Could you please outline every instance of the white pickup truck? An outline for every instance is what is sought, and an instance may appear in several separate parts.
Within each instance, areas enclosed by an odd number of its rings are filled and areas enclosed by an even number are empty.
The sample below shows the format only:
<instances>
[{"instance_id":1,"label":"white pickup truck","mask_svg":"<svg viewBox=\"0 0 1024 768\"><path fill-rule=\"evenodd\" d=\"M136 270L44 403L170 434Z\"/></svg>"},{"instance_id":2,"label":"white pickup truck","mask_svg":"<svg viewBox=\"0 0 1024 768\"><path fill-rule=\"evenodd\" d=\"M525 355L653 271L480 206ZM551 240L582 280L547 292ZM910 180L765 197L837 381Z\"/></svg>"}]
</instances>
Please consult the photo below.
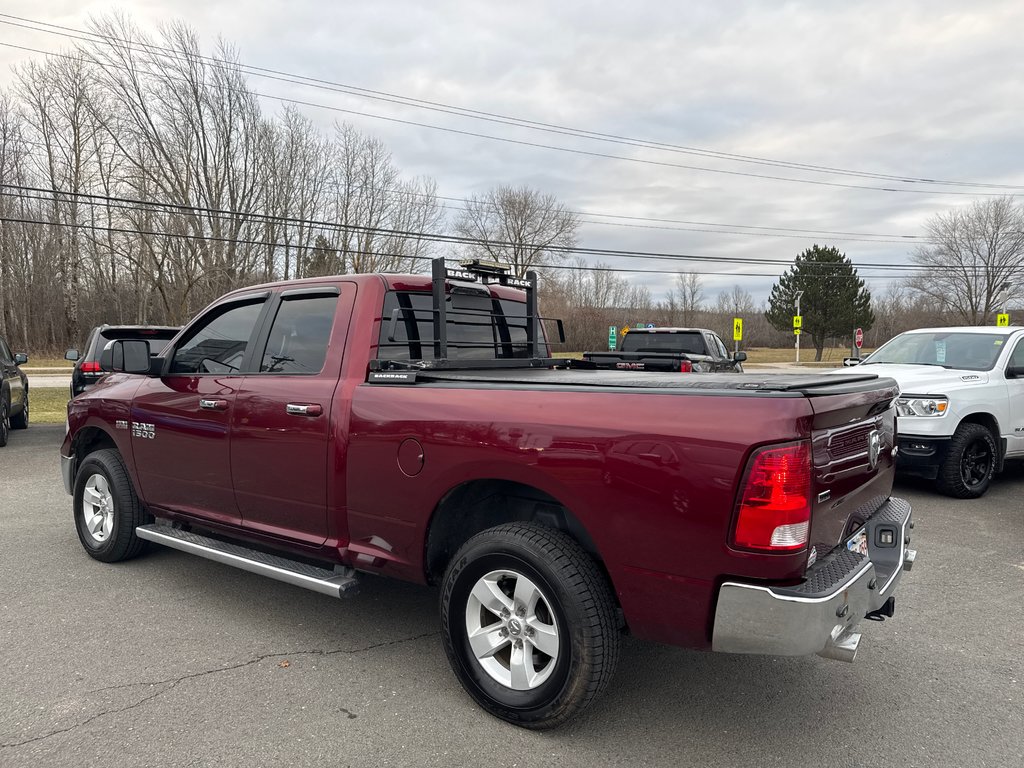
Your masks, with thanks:
<instances>
[{"instance_id":1,"label":"white pickup truck","mask_svg":"<svg viewBox=\"0 0 1024 768\"><path fill-rule=\"evenodd\" d=\"M1002 470L1005 459L1024 458L1024 327L957 327L917 329L896 336L859 363L873 372L896 380L902 393L897 403L898 469L935 480L939 492L959 498L978 498L986 492L995 473Z\"/></svg>"}]
</instances>

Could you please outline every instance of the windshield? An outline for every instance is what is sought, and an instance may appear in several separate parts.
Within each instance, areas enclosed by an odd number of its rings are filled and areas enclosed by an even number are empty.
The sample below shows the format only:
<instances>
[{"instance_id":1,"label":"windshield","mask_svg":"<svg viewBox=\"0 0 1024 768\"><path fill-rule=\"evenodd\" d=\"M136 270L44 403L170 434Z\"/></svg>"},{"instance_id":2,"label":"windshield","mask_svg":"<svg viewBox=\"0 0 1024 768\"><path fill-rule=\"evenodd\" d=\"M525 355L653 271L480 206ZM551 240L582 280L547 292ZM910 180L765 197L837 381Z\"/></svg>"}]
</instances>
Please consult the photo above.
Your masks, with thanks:
<instances>
[{"instance_id":1,"label":"windshield","mask_svg":"<svg viewBox=\"0 0 1024 768\"><path fill-rule=\"evenodd\" d=\"M992 369L1007 337L997 334L942 332L924 333L906 333L896 337L881 347L868 357L863 364L902 364L933 365L949 368L983 371Z\"/></svg>"},{"instance_id":2,"label":"windshield","mask_svg":"<svg viewBox=\"0 0 1024 768\"><path fill-rule=\"evenodd\" d=\"M627 332L622 341L621 352L674 352L678 353L702 355L706 354L704 340L699 332L678 332L645 333Z\"/></svg>"}]
</instances>

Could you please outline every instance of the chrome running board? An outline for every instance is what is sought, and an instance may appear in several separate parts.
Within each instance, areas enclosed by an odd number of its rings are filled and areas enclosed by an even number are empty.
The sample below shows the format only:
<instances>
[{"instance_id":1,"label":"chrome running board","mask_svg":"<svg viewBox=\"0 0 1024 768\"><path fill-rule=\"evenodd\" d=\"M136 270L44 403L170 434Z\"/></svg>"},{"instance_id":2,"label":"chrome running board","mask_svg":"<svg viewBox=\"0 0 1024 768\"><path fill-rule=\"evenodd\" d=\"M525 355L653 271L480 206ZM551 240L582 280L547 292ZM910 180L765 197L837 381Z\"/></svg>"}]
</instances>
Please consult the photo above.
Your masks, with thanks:
<instances>
[{"instance_id":1,"label":"chrome running board","mask_svg":"<svg viewBox=\"0 0 1024 768\"><path fill-rule=\"evenodd\" d=\"M354 578L352 569L334 571L262 552L161 524L149 524L136 527L136 535L140 538L244 570L334 597L352 595L358 587L358 580Z\"/></svg>"}]
</instances>

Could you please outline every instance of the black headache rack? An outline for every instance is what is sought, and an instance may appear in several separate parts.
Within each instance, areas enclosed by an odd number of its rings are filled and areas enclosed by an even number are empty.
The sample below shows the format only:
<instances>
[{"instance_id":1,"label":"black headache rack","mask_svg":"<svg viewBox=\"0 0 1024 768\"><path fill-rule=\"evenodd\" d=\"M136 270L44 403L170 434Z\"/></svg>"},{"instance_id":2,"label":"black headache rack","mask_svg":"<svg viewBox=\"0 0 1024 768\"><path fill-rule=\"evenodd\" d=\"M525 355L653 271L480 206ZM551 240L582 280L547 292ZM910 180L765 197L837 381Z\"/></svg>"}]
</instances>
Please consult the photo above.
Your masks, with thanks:
<instances>
[{"instance_id":1,"label":"black headache rack","mask_svg":"<svg viewBox=\"0 0 1024 768\"><path fill-rule=\"evenodd\" d=\"M434 358L398 359L376 359L371 361L368 381L378 383L404 383L415 381L415 371L440 370L567 368L568 360L539 355L541 343L537 335L543 321L556 322L559 343L565 341L564 328L561 320L539 316L537 308L537 274L528 270L525 279L509 275L506 267L477 260L462 263L459 269L448 268L443 257L432 260L432 308L397 307L392 311L385 341L381 341L378 347L418 350L421 356L423 348L432 348ZM477 296L491 300L490 285L501 285L524 290L526 295L526 316L510 316L501 312L470 309L455 309L448 306L451 298L458 295ZM486 328L491 336L490 341L450 339L450 327ZM452 359L450 351L488 348L493 351L493 357ZM421 337L419 323L426 316L433 328L431 337ZM512 339L511 330L521 327L525 334L525 342ZM400 325L406 330L407 340L397 339Z\"/></svg>"}]
</instances>

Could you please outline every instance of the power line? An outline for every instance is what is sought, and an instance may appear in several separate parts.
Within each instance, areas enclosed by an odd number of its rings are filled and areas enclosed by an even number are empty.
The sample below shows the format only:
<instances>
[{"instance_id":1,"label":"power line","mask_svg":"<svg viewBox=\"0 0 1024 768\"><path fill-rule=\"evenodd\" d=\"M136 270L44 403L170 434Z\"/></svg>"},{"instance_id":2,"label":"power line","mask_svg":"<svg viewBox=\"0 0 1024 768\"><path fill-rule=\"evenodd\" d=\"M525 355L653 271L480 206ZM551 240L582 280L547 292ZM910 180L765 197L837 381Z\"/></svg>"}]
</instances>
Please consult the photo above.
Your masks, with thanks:
<instances>
[{"instance_id":1,"label":"power line","mask_svg":"<svg viewBox=\"0 0 1024 768\"><path fill-rule=\"evenodd\" d=\"M141 235L188 240L198 240L248 245L265 246L275 248L282 247L280 243L238 238L226 238L211 236L103 226L92 224L65 222L52 222L35 219L0 216L0 223L13 223L105 232L113 234ZM673 276L677 274L679 270L648 269L635 267L629 268L621 268L601 265L597 266L567 265L558 264L537 267L541 270L563 270L585 272L599 272L625 274L651 274ZM432 257L419 256L371 251L347 250L346 255L363 255L405 259L411 261L432 261ZM700 271L694 274L705 276L776 278L778 273L760 273ZM910 277L897 275L859 276L866 280L892 279ZM446 257L446 261L455 263L456 259Z\"/></svg>"},{"instance_id":2,"label":"power line","mask_svg":"<svg viewBox=\"0 0 1024 768\"><path fill-rule=\"evenodd\" d=\"M230 66L255 77L317 88L323 90L479 120L591 140L736 162L830 174L893 181L902 183L1012 190L1023 190L1024 186L993 183L934 179L903 174L889 174L775 159L655 141L616 134L612 134L533 120L396 94L259 66L237 62ZM180 57L180 51L150 43L133 41L97 32L25 18L9 14L0 14L0 23L90 43L101 41L108 45L119 43L131 50L155 51ZM216 66L223 66L224 62L214 57L194 54L198 58ZM720 169L700 169L715 173ZM16 20L3 22L2 18ZM783 179L791 181L808 181L793 179Z\"/></svg>"},{"instance_id":3,"label":"power line","mask_svg":"<svg viewBox=\"0 0 1024 768\"><path fill-rule=\"evenodd\" d=\"M612 160L652 166L721 174L730 176L752 178L827 187L893 193L969 196L1003 196L1007 192L976 192L929 189L912 189L892 187L882 187L809 179L804 179L699 166L625 156L509 138L354 110L303 100L259 92L247 88L243 90L221 84L224 89L282 102L393 123L515 145L560 152L580 156ZM0 45L57 57L75 59L68 55L0 41ZM242 71L242 65L211 64L216 68ZM132 71L126 67L94 61L100 67ZM199 59L205 58L198 55L189 55ZM80 39L69 35L62 36Z\"/></svg>"},{"instance_id":4,"label":"power line","mask_svg":"<svg viewBox=\"0 0 1024 768\"><path fill-rule=\"evenodd\" d=\"M692 254L591 248L575 246L549 246L542 249L540 245L487 240L447 234L345 224L325 220L307 219L254 212L244 212L166 202L162 202L20 185L0 184L0 189L12 189L17 191L98 201L138 206L140 210L146 208L157 208L186 213L199 213L292 224L353 231L459 245L486 245L496 247L521 246L566 255L590 255L621 258L635 258L661 260L734 263L740 264L792 266L792 259L764 259L749 257L722 257ZM873 269L894 270L921 268L916 265L900 265L883 264L868 266Z\"/></svg>"},{"instance_id":5,"label":"power line","mask_svg":"<svg viewBox=\"0 0 1024 768\"><path fill-rule=\"evenodd\" d=\"M903 244L915 242L933 242L928 238L918 235L863 232L763 225L741 224L626 215L574 209L565 209L569 213L581 217L619 219L629 222L648 222L687 225L679 227L642 227L628 223L591 221L582 218L582 223L633 228L663 229L669 231L689 231L713 234L750 236L775 236L808 239L816 235L828 235L830 239L845 242L873 242L887 244ZM359 184L358 189L374 192L387 192L398 191L408 196L462 203L463 206L439 206L447 210L458 212L468 210L465 206L470 204L483 205L500 210L499 205L483 198L470 199L461 197L439 195L394 187L373 187ZM45 143L19 138L21 144L46 149ZM729 231L730 229L749 230L768 230L767 232L751 231ZM717 227L729 229L706 229L706 227ZM327 186L340 186L327 182ZM788 234L772 235L776 232Z\"/></svg>"}]
</instances>

